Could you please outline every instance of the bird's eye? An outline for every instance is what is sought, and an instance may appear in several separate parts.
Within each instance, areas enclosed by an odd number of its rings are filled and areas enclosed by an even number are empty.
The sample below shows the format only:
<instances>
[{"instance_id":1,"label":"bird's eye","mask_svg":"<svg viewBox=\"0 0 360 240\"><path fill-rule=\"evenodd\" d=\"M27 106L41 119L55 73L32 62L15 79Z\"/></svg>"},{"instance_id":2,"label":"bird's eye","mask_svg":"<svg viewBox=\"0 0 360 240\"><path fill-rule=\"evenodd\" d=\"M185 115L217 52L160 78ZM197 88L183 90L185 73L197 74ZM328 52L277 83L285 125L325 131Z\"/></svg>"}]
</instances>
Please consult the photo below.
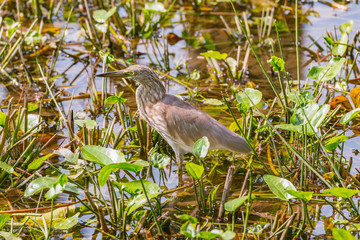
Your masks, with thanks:
<instances>
[{"instance_id":1,"label":"bird's eye","mask_svg":"<svg viewBox=\"0 0 360 240\"><path fill-rule=\"evenodd\" d=\"M133 76L135 75L135 72L133 71L127 71L127 74Z\"/></svg>"}]
</instances>

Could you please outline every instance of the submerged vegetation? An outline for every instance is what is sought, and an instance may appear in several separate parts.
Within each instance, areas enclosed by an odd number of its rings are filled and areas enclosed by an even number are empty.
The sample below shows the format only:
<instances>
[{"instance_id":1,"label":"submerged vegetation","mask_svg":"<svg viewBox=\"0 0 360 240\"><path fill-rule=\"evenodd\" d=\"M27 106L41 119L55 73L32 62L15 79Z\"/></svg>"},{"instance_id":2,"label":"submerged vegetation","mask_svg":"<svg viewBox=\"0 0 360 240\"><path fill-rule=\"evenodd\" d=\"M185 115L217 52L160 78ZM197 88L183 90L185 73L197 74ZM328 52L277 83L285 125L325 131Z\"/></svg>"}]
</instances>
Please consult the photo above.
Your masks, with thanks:
<instances>
[{"instance_id":1,"label":"submerged vegetation","mask_svg":"<svg viewBox=\"0 0 360 240\"><path fill-rule=\"evenodd\" d=\"M360 107L359 66L359 29L352 19L338 21L333 31L322 29L318 36L301 36L301 26L311 22L312 17L317 15L316 7L345 12L350 11L348 6L329 1L298 5L298 1L179 1L149 2L123 1L21 1L9 0L1 2L0 31L0 183L0 236L5 239L57 239L62 238L155 239L325 239L332 237L337 240L359 238L359 203L360 181L358 156ZM139 117L134 99L135 83L122 78L113 83L108 78L95 78L95 74L126 67L132 64L145 64L155 70L170 93L192 102L244 137L253 149L248 156L217 150L209 152L209 142L205 136L194 144L194 154L186 156L184 185L177 186L177 165L174 154L165 141ZM355 9L360 8L354 3L348 3Z\"/></svg>"}]
</instances>

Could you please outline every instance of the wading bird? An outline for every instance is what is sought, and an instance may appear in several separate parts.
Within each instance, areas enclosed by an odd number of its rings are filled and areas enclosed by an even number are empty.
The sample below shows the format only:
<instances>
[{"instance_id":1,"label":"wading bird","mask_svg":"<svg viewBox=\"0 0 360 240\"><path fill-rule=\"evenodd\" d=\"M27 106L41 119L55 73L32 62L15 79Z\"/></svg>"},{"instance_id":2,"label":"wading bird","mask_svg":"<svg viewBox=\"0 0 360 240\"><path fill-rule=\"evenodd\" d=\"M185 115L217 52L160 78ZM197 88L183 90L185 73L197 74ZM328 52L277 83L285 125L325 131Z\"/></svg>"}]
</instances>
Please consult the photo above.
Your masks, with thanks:
<instances>
[{"instance_id":1,"label":"wading bird","mask_svg":"<svg viewBox=\"0 0 360 240\"><path fill-rule=\"evenodd\" d=\"M165 89L156 73L146 66L140 65L133 65L123 70L98 74L97 77L119 77L134 80L141 84L136 91L136 100L140 114L144 120L164 138L174 151L179 165L179 177L181 177L180 173L182 169L183 159L185 153L193 153L193 146L196 141L204 136L208 138L210 145L209 150L218 149L223 149L241 153L248 153L252 150L245 139L228 129L208 114L194 106L186 102L175 96L167 94Z\"/></svg>"}]
</instances>

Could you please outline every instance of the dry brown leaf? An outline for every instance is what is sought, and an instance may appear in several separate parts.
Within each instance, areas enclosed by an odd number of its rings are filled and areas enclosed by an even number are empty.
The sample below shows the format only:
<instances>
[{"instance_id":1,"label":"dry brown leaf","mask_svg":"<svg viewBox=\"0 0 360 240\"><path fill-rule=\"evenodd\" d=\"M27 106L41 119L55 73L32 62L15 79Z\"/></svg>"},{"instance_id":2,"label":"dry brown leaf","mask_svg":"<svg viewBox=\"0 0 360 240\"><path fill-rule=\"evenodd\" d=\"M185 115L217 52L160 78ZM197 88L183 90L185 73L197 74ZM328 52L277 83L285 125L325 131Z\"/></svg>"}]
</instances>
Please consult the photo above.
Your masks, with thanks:
<instances>
[{"instance_id":1,"label":"dry brown leaf","mask_svg":"<svg viewBox=\"0 0 360 240\"><path fill-rule=\"evenodd\" d=\"M355 108L360 108L360 87L356 87L352 89L350 93L350 97L351 97L353 104L354 102Z\"/></svg>"},{"instance_id":2,"label":"dry brown leaf","mask_svg":"<svg viewBox=\"0 0 360 240\"><path fill-rule=\"evenodd\" d=\"M332 99L330 105L331 105L331 109L335 109L338 105L341 105L341 110L350 111L353 109L353 108L348 98L344 96L339 96Z\"/></svg>"}]
</instances>

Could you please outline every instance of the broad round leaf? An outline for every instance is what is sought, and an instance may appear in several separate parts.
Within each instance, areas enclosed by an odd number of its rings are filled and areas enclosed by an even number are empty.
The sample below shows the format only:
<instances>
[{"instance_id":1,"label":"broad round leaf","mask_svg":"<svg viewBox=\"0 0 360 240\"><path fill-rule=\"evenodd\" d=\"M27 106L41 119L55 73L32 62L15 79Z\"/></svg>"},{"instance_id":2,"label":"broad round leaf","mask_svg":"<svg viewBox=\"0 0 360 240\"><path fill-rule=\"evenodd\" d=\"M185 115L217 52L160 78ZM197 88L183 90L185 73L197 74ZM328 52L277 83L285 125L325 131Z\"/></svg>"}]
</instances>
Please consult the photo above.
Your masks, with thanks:
<instances>
[{"instance_id":1,"label":"broad round leaf","mask_svg":"<svg viewBox=\"0 0 360 240\"><path fill-rule=\"evenodd\" d=\"M143 188L140 180L133 180L135 181L127 182L122 184L122 188L127 192L132 195L137 195L135 194L143 193ZM156 184L150 181L146 180L142 180L143 183L147 194L152 194L159 193L160 187Z\"/></svg>"},{"instance_id":2,"label":"broad round leaf","mask_svg":"<svg viewBox=\"0 0 360 240\"><path fill-rule=\"evenodd\" d=\"M355 240L358 239L354 236L348 231L344 229L340 229L332 228L331 231L332 229L332 234L335 240Z\"/></svg>"},{"instance_id":3,"label":"broad round leaf","mask_svg":"<svg viewBox=\"0 0 360 240\"><path fill-rule=\"evenodd\" d=\"M51 188L53 184L57 182L57 179L55 178L45 177L41 177L36 179L30 183L25 191L24 196L27 197L31 196L42 190ZM75 193L79 193L80 192L76 185L68 182L66 184L64 189L67 191Z\"/></svg>"},{"instance_id":4,"label":"broad round leaf","mask_svg":"<svg viewBox=\"0 0 360 240\"><path fill-rule=\"evenodd\" d=\"M347 113L340 119L340 123L343 124L343 125L348 123L349 122L360 113L360 108L356 108L358 109L355 109Z\"/></svg>"},{"instance_id":5,"label":"broad round leaf","mask_svg":"<svg viewBox=\"0 0 360 240\"><path fill-rule=\"evenodd\" d=\"M239 208L241 205L245 203L245 202L248 198L248 196L242 196L244 197L237 198L230 200L227 202L226 202L224 206L226 211L228 211L232 212Z\"/></svg>"},{"instance_id":6,"label":"broad round leaf","mask_svg":"<svg viewBox=\"0 0 360 240\"><path fill-rule=\"evenodd\" d=\"M350 189L339 187L341 188L326 189L323 193L332 195L337 197L346 198L350 198L356 194L360 192L359 190Z\"/></svg>"},{"instance_id":7,"label":"broad round leaf","mask_svg":"<svg viewBox=\"0 0 360 240\"><path fill-rule=\"evenodd\" d=\"M73 216L65 219L63 220L57 221L54 225L55 228L61 230L65 230L69 229L74 226L78 223L78 216L81 214L79 213L78 213Z\"/></svg>"},{"instance_id":8,"label":"broad round leaf","mask_svg":"<svg viewBox=\"0 0 360 240\"><path fill-rule=\"evenodd\" d=\"M102 186L104 186L109 177L110 173L118 171L120 169L131 171L137 173L137 172L142 170L143 168L144 167L131 163L124 162L122 163L112 163L107 165L102 168L99 174L98 181L99 179L99 184Z\"/></svg>"},{"instance_id":9,"label":"broad round leaf","mask_svg":"<svg viewBox=\"0 0 360 240\"><path fill-rule=\"evenodd\" d=\"M207 137L205 136L196 141L193 148L194 154L197 158L202 158L206 157L207 154L210 146L210 144Z\"/></svg>"},{"instance_id":10,"label":"broad round leaf","mask_svg":"<svg viewBox=\"0 0 360 240\"><path fill-rule=\"evenodd\" d=\"M101 147L102 146L88 145L84 145L81 150L84 158L84 159L98 164L102 166L104 166L113 163L118 163L125 162L124 156L122 152L113 149Z\"/></svg>"},{"instance_id":11,"label":"broad round leaf","mask_svg":"<svg viewBox=\"0 0 360 240\"><path fill-rule=\"evenodd\" d=\"M290 190L295 190L296 192L296 189L292 183L286 179L270 175L265 175L264 178L265 181L269 187L272 192L279 198L283 200L287 201L293 198L295 197L285 191Z\"/></svg>"},{"instance_id":12,"label":"broad round leaf","mask_svg":"<svg viewBox=\"0 0 360 240\"><path fill-rule=\"evenodd\" d=\"M164 154L155 153L150 156L150 161L151 165L159 169L161 169L168 165L170 163L171 159L170 157Z\"/></svg>"},{"instance_id":13,"label":"broad round leaf","mask_svg":"<svg viewBox=\"0 0 360 240\"><path fill-rule=\"evenodd\" d=\"M200 179L204 171L204 170L203 166L198 165L194 163L188 162L185 167L186 167L186 169L189 175L194 178L198 180Z\"/></svg>"}]
</instances>

